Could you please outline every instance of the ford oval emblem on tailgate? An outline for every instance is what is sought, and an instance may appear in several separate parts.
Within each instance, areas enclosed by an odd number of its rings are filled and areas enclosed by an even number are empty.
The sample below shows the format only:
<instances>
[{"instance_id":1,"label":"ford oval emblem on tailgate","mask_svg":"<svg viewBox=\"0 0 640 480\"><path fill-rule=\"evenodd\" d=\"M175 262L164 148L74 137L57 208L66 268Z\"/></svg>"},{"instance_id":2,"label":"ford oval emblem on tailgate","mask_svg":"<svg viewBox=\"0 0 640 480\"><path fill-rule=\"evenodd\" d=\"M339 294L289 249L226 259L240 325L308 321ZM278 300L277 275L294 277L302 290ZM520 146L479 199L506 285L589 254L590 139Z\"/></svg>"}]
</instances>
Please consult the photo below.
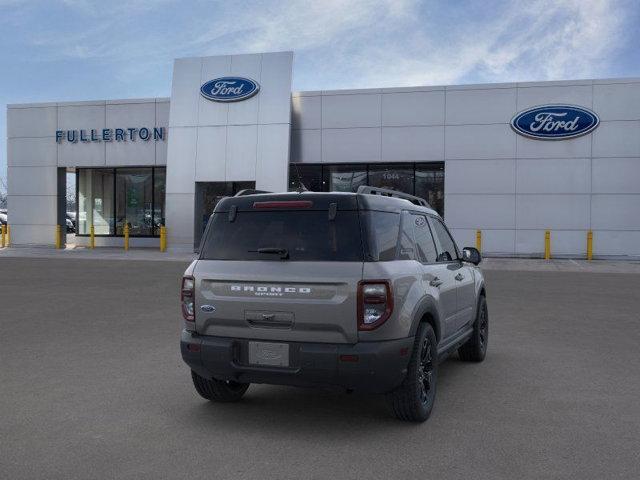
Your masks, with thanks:
<instances>
[{"instance_id":1,"label":"ford oval emblem on tailgate","mask_svg":"<svg viewBox=\"0 0 640 480\"><path fill-rule=\"evenodd\" d=\"M203 305L200 307L202 311L207 312L211 312L215 311L215 307L212 305Z\"/></svg>"}]
</instances>

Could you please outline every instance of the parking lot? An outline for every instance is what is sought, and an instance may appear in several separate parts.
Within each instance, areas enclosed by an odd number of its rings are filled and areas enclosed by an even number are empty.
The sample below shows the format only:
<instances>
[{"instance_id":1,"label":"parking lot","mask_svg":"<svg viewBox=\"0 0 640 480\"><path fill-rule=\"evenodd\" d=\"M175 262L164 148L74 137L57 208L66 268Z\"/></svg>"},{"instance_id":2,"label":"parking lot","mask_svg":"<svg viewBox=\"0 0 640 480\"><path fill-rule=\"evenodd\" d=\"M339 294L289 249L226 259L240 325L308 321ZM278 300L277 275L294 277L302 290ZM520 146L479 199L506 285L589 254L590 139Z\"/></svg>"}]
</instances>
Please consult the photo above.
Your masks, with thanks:
<instances>
[{"instance_id":1,"label":"parking lot","mask_svg":"<svg viewBox=\"0 0 640 480\"><path fill-rule=\"evenodd\" d=\"M313 479L345 478L584 479L637 478L640 467L640 274L552 271L490 270L486 271L491 328L488 357L483 364L465 364L452 357L441 366L436 405L430 421L417 425L398 422L390 416L383 398L283 387L252 385L241 404L213 405L198 397L180 357L178 340L181 323L177 299L180 278L186 264L179 261L139 261L0 257L0 477L10 479L278 478Z\"/></svg>"}]
</instances>

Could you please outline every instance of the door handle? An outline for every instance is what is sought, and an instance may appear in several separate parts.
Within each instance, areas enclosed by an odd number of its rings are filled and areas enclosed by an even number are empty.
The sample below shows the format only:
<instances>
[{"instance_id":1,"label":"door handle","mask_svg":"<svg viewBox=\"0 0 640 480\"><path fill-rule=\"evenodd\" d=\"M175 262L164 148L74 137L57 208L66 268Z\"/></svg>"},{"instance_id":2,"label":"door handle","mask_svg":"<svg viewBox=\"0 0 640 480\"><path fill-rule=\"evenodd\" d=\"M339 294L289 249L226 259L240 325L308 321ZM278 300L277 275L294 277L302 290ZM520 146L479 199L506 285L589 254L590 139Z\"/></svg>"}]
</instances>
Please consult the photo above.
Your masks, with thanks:
<instances>
[{"instance_id":1,"label":"door handle","mask_svg":"<svg viewBox=\"0 0 640 480\"><path fill-rule=\"evenodd\" d=\"M443 282L437 277L436 277L429 282L430 286L437 287L439 287Z\"/></svg>"},{"instance_id":2,"label":"door handle","mask_svg":"<svg viewBox=\"0 0 640 480\"><path fill-rule=\"evenodd\" d=\"M453 278L458 281L462 281L464 278L464 276L460 273L459 273Z\"/></svg>"}]
</instances>

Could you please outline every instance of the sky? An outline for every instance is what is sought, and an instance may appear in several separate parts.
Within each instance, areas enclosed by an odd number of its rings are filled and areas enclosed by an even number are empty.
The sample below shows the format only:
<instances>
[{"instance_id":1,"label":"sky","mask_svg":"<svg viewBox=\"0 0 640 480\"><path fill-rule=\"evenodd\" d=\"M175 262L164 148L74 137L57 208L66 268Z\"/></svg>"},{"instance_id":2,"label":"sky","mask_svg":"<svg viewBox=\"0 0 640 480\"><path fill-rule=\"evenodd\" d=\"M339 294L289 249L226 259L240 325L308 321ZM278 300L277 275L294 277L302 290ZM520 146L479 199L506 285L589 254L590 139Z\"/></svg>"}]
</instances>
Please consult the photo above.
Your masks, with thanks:
<instances>
[{"instance_id":1,"label":"sky","mask_svg":"<svg viewBox=\"0 0 640 480\"><path fill-rule=\"evenodd\" d=\"M0 108L6 112L6 104L16 103L170 96L173 59L179 57L294 50L293 90L310 90L620 77L640 77L640 0L441 0L317 0L271 1L109 0L0 0ZM0 114L0 180L6 181L6 113Z\"/></svg>"}]
</instances>

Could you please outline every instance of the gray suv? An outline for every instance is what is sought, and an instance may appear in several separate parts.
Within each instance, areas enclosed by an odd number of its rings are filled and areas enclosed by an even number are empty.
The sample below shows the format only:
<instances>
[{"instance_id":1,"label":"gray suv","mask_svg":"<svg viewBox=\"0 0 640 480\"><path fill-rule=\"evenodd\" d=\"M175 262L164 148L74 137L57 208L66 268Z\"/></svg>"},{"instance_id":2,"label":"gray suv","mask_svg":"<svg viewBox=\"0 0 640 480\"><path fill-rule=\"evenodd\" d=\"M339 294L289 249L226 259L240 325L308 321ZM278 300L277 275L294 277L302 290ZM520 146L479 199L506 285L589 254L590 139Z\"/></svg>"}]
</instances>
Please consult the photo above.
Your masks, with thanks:
<instances>
[{"instance_id":1,"label":"gray suv","mask_svg":"<svg viewBox=\"0 0 640 480\"><path fill-rule=\"evenodd\" d=\"M220 200L206 227L197 259L188 267L182 280L181 303L185 326L181 338L181 355L190 368L196 391L210 401L224 402L239 401L251 383L339 388L343 390L386 394L395 416L406 421L424 421L429 417L434 401L439 362L457 349L460 359L477 363L485 358L488 336L488 316L483 275L477 266L482 258L476 248L459 249L439 215L421 198L372 187L360 187L357 193L243 193Z\"/></svg>"}]
</instances>

